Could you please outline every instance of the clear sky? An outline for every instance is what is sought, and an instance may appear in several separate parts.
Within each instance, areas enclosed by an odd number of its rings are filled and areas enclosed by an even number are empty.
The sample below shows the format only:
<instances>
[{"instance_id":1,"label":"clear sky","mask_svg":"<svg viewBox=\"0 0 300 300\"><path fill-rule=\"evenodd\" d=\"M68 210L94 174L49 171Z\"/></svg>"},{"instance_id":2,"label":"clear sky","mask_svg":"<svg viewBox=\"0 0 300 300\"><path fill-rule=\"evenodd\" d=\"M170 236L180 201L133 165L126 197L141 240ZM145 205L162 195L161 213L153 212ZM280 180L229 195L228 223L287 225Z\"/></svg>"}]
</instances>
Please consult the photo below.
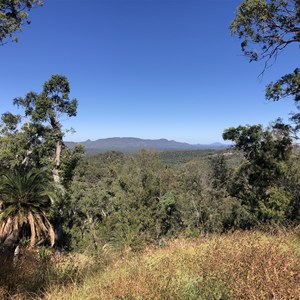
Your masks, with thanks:
<instances>
[{"instance_id":1,"label":"clear sky","mask_svg":"<svg viewBox=\"0 0 300 300\"><path fill-rule=\"evenodd\" d=\"M250 63L241 53L238 39L230 36L228 27L234 16L236 8L242 1L235 0L44 0L44 6L30 12L31 25L24 28L19 35L19 43L10 43L0 48L0 113L7 111L17 112L12 105L12 99L23 95L32 90L40 93L43 84L53 74L62 74L68 77L71 85L71 96L79 100L78 117L62 120L65 129L72 127L77 131L72 135L66 134L66 140L79 141L110 137L136 137L154 139L163 138L192 143L222 142L222 133L225 128L242 124L266 124L280 116L287 120L289 113L295 109L293 101L287 99L275 103L267 102L264 98L265 85L297 67L299 48L289 48L280 55L274 66L267 71L262 79L258 77L263 68L263 63Z\"/></svg>"}]
</instances>

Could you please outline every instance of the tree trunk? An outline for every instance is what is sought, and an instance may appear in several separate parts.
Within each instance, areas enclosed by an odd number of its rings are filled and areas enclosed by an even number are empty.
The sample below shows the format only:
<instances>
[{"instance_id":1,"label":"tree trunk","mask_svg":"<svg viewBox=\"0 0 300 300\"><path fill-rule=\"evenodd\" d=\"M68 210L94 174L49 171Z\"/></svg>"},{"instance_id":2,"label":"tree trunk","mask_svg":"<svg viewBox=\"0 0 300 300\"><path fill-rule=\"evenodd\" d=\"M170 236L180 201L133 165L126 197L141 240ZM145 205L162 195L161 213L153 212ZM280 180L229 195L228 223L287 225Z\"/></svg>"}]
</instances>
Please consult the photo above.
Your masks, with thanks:
<instances>
[{"instance_id":1,"label":"tree trunk","mask_svg":"<svg viewBox=\"0 0 300 300\"><path fill-rule=\"evenodd\" d=\"M27 150L26 152L26 156L25 157L21 163L21 165L25 166L26 167L27 167L29 163L29 159L32 152L33 151Z\"/></svg>"},{"instance_id":2,"label":"tree trunk","mask_svg":"<svg viewBox=\"0 0 300 300\"><path fill-rule=\"evenodd\" d=\"M53 173L53 177L55 182L60 182L59 168L60 166L60 160L62 148L63 142L62 144L62 140L58 140L56 143L56 147L54 155L54 163L55 163L54 167L52 171Z\"/></svg>"},{"instance_id":3,"label":"tree trunk","mask_svg":"<svg viewBox=\"0 0 300 300\"><path fill-rule=\"evenodd\" d=\"M62 142L63 136L63 134L61 130L61 126L59 122L58 122L56 118L53 117L50 119L51 125L55 133L56 138L56 142L55 149L52 159L54 163L54 166L52 171L53 175L53 178L55 182L60 182L60 178L59 171L61 160L61 155L63 144L63 140Z\"/></svg>"}]
</instances>

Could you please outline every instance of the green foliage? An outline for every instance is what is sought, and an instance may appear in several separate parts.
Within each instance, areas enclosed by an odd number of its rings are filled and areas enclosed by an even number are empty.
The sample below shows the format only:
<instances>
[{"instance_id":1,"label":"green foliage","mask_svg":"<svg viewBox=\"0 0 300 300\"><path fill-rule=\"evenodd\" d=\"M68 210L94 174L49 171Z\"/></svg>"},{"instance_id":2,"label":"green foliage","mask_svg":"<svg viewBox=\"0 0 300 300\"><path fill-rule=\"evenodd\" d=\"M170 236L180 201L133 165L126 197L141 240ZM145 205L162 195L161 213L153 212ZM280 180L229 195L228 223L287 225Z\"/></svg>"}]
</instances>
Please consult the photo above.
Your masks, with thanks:
<instances>
[{"instance_id":1,"label":"green foliage","mask_svg":"<svg viewBox=\"0 0 300 300\"><path fill-rule=\"evenodd\" d=\"M178 208L178 200L174 192L170 191L165 194L160 200L158 204L158 211L156 216L158 231L158 237L165 236L175 236L182 227L182 217L180 212Z\"/></svg>"},{"instance_id":2,"label":"green foliage","mask_svg":"<svg viewBox=\"0 0 300 300\"><path fill-rule=\"evenodd\" d=\"M261 219L263 219L263 221L269 221L277 223L285 219L285 215L287 210L287 208L291 200L291 195L286 191L282 188L276 187L272 187L268 190L268 194L265 201L263 201L259 202L259 210L261 215Z\"/></svg>"},{"instance_id":3,"label":"green foliage","mask_svg":"<svg viewBox=\"0 0 300 300\"><path fill-rule=\"evenodd\" d=\"M159 152L159 157L162 161L164 163L172 167L177 168L181 166L183 164L188 162L192 160L200 160L204 159L204 160L211 156L225 152L223 151L225 150L205 149L203 150L196 150L174 151L165 151Z\"/></svg>"},{"instance_id":4,"label":"green foliage","mask_svg":"<svg viewBox=\"0 0 300 300\"><path fill-rule=\"evenodd\" d=\"M0 45L4 44L8 40L17 41L17 37L13 34L17 31L21 30L24 23L30 24L28 17L28 12L33 8L37 6L41 6L43 3L39 0L3 0L0 4Z\"/></svg>"},{"instance_id":5,"label":"green foliage","mask_svg":"<svg viewBox=\"0 0 300 300\"><path fill-rule=\"evenodd\" d=\"M16 166L24 165L28 167L38 167L50 166L52 170L55 181L60 181L66 185L70 182L73 170L84 150L77 147L73 151L65 147L63 143L63 137L64 133L60 119L65 116L69 117L76 116L76 111L78 103L76 99L69 99L70 87L67 77L60 75L53 75L44 85L41 93L30 92L23 98L15 98L13 102L18 108L22 108L25 115L22 119L20 115L14 115L8 112L2 115L2 124L0 138L0 158L3 168L8 168Z\"/></svg>"},{"instance_id":6,"label":"green foliage","mask_svg":"<svg viewBox=\"0 0 300 300\"><path fill-rule=\"evenodd\" d=\"M73 150L67 149L69 148L65 148L62 150L61 159L61 164L60 168L62 175L62 183L64 187L68 188L73 178L75 169L84 154L85 150L84 150L83 146L76 146Z\"/></svg>"},{"instance_id":7,"label":"green foliage","mask_svg":"<svg viewBox=\"0 0 300 300\"><path fill-rule=\"evenodd\" d=\"M277 101L282 98L285 97L289 96L293 96L295 101L298 102L300 99L300 79L299 68L295 69L293 73L282 76L280 80L276 81L275 83L271 82L271 83L267 85L266 93L266 97L268 100L272 100Z\"/></svg>"},{"instance_id":8,"label":"green foliage","mask_svg":"<svg viewBox=\"0 0 300 300\"><path fill-rule=\"evenodd\" d=\"M76 147L72 150L64 146L63 139L64 133L61 121L62 118L76 116L77 107L78 103L76 99L70 99L69 95L70 91L70 87L67 77L60 75L52 75L50 79L43 84L43 89L40 93L30 92L23 98L15 98L13 102L16 106L24 111L23 116L18 115L14 115L8 112L3 114L0 135L0 155L1 171L6 171L12 169L22 169L33 170L46 168L52 172L53 180L60 186L59 190L54 191L59 195L58 199L52 207L51 216L46 216L45 211L41 214L36 215L31 211L21 214L15 222L19 224L20 230L25 236L31 231L31 246L45 237L50 230L51 245L54 243L54 232L48 217L51 219L51 223L55 225L59 245L61 245L61 241L63 233L62 226L62 221L69 212L68 203L69 200L68 193L64 190L69 188L74 174L74 169L79 162L84 152L83 147ZM28 219L30 228L24 228L23 224ZM5 222L10 222L14 219L10 217ZM22 183L22 184L30 187L30 183ZM15 234L19 237L19 231ZM41 180L41 184L45 182Z\"/></svg>"},{"instance_id":9,"label":"green foliage","mask_svg":"<svg viewBox=\"0 0 300 300\"><path fill-rule=\"evenodd\" d=\"M22 169L12 171L12 174L5 174L0 177L0 196L2 207L0 217L1 224L0 235L0 241L5 243L12 238L17 241L21 238L27 238L30 232L30 246L34 247L37 242L45 241L48 237L52 246L54 245L54 231L47 217L52 203L56 197L55 188L52 182L49 172L46 170L31 170L29 171Z\"/></svg>"},{"instance_id":10,"label":"green foliage","mask_svg":"<svg viewBox=\"0 0 300 300\"><path fill-rule=\"evenodd\" d=\"M65 114L69 117L76 116L76 112L78 103L77 99L69 100L70 86L68 80L65 76L54 74L56 75L52 75L50 79L44 83L43 87L43 91L39 94L33 92L29 92L24 98L14 98L14 105L23 107L26 116L31 117L33 122L41 123L42 122L49 122L52 127L59 126L56 122L59 114Z\"/></svg>"},{"instance_id":11,"label":"green foliage","mask_svg":"<svg viewBox=\"0 0 300 300\"><path fill-rule=\"evenodd\" d=\"M300 159L299 154L299 150L296 146L295 152L291 158L287 165L287 169L286 176L284 181L284 185L286 190L291 196L291 200L288 206L287 213L287 219L298 224L300 220L300 167L299 169L300 164L299 159Z\"/></svg>"},{"instance_id":12,"label":"green foliage","mask_svg":"<svg viewBox=\"0 0 300 300\"><path fill-rule=\"evenodd\" d=\"M204 160L192 161L174 169L163 164L157 153L144 150L136 154L125 154L114 152L108 152L92 157L88 157L81 161L75 171L75 175L70 187L72 196L68 205L69 214L66 218L65 226L68 230L68 234L72 237L70 247L83 250L88 245L89 249L96 249L101 245L115 249L139 249L148 243L156 243L161 244L165 238L183 235L191 236L213 232L221 232L235 226L233 218L239 211L239 202L230 196L227 191L226 182L230 176L225 157L214 157Z\"/></svg>"},{"instance_id":13,"label":"green foliage","mask_svg":"<svg viewBox=\"0 0 300 300\"><path fill-rule=\"evenodd\" d=\"M3 114L2 113L1 119L4 124L6 124L6 126L1 128L2 129L2 133L5 133L12 134L16 132L18 124L21 120L21 116L19 115L14 115L8 112Z\"/></svg>"},{"instance_id":14,"label":"green foliage","mask_svg":"<svg viewBox=\"0 0 300 300\"><path fill-rule=\"evenodd\" d=\"M212 157L211 156L210 163L212 170L212 184L213 188L218 189L222 189L222 188L226 187L228 181L231 175L231 174L224 155L216 155Z\"/></svg>"},{"instance_id":15,"label":"green foliage","mask_svg":"<svg viewBox=\"0 0 300 300\"><path fill-rule=\"evenodd\" d=\"M240 126L236 128L229 128L224 131L223 138L227 140L231 140L235 142L235 148L243 152L245 161L234 174L232 182L229 189L231 195L240 199L243 206L249 213L249 225L253 225L257 222L283 222L286 218L287 209L291 201L292 197L287 188L286 184L288 176L288 165L292 155L292 140L290 133L289 126L283 124L279 122L267 129L263 129L262 125L246 126Z\"/></svg>"},{"instance_id":16,"label":"green foliage","mask_svg":"<svg viewBox=\"0 0 300 300\"><path fill-rule=\"evenodd\" d=\"M299 68L296 68L293 73L282 76L281 79L277 80L276 82L272 82L267 85L266 92L266 99L269 100L277 101L283 98L287 97L291 97L293 98L298 109L300 108L299 102L300 100L300 79ZM296 124L295 129L296 133L300 128L300 113L293 113L291 120Z\"/></svg>"},{"instance_id":17,"label":"green foliage","mask_svg":"<svg viewBox=\"0 0 300 300\"><path fill-rule=\"evenodd\" d=\"M271 60L275 61L279 53L287 48L288 45L294 44L298 45L300 41L300 4L298 0L244 0L237 10L235 18L230 26L231 33L242 40L241 45L242 52L249 57L250 61L265 60L265 70ZM275 82L269 83L266 88L266 99L275 101L291 95L294 99L299 110L298 102L300 99L300 85L299 70L297 67L293 72L285 75ZM296 130L299 129L300 114L296 113L291 119L297 123Z\"/></svg>"},{"instance_id":18,"label":"green foliage","mask_svg":"<svg viewBox=\"0 0 300 300\"><path fill-rule=\"evenodd\" d=\"M231 33L238 36L242 40L241 45L242 50L250 59L250 61L254 61L266 58L268 62L272 58L276 59L277 55L287 46L292 43L300 43L300 37L299 18L300 6L299 1L295 0L244 0L237 10L236 16L230 26ZM252 46L253 45L261 47L258 51L256 47Z\"/></svg>"}]
</instances>

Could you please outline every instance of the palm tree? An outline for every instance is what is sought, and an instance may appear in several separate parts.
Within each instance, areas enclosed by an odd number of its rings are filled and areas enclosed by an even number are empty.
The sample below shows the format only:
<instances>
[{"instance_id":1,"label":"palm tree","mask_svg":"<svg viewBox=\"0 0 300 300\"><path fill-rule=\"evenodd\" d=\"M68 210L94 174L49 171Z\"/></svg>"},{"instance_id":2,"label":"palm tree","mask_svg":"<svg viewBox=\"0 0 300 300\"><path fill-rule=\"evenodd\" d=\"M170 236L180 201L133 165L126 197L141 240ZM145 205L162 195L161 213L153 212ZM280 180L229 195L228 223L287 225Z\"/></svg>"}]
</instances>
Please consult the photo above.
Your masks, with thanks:
<instances>
[{"instance_id":1,"label":"palm tree","mask_svg":"<svg viewBox=\"0 0 300 300\"><path fill-rule=\"evenodd\" d=\"M39 170L33 170L27 171L23 170L16 170L10 174L5 174L0 177L0 203L2 202L0 209L0 244L8 242L13 240L15 242L22 237L30 237L30 247L34 247L36 244L48 239L52 247L55 242L55 235L53 227L46 216L55 197L54 186L50 174L45 169Z\"/></svg>"}]
</instances>

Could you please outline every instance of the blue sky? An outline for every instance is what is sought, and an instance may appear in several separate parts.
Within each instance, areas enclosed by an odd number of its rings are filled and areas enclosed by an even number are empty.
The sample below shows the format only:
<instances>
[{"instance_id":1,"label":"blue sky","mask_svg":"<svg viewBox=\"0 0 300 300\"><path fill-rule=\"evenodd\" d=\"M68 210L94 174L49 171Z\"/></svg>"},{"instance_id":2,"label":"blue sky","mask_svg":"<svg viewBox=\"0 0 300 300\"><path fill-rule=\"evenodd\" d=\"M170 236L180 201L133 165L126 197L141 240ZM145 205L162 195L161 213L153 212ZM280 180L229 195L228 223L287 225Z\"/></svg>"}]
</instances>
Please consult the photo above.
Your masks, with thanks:
<instances>
[{"instance_id":1,"label":"blue sky","mask_svg":"<svg viewBox=\"0 0 300 300\"><path fill-rule=\"evenodd\" d=\"M264 90L267 83L296 68L299 48L290 48L280 55L276 63L264 74L263 78L257 78L264 67L262 63L249 63L241 53L238 39L230 36L228 27L234 16L236 8L242 1L235 0L46 0L44 6L30 12L31 25L24 28L19 35L19 43L10 43L1 47L0 98L0 113L7 111L17 112L12 105L12 99L18 96L23 96L31 90L40 92L43 83L53 74L62 74L68 77L71 85L71 96L79 100L78 115L74 118L62 120L65 129L72 127L77 131L74 135L66 134L65 140L79 141L110 137L136 137L154 139L163 138L192 143L222 142L222 133L225 128L242 124L266 124L280 116L287 120L289 113L295 109L293 101L288 99L274 103L268 102L264 99Z\"/></svg>"}]
</instances>

